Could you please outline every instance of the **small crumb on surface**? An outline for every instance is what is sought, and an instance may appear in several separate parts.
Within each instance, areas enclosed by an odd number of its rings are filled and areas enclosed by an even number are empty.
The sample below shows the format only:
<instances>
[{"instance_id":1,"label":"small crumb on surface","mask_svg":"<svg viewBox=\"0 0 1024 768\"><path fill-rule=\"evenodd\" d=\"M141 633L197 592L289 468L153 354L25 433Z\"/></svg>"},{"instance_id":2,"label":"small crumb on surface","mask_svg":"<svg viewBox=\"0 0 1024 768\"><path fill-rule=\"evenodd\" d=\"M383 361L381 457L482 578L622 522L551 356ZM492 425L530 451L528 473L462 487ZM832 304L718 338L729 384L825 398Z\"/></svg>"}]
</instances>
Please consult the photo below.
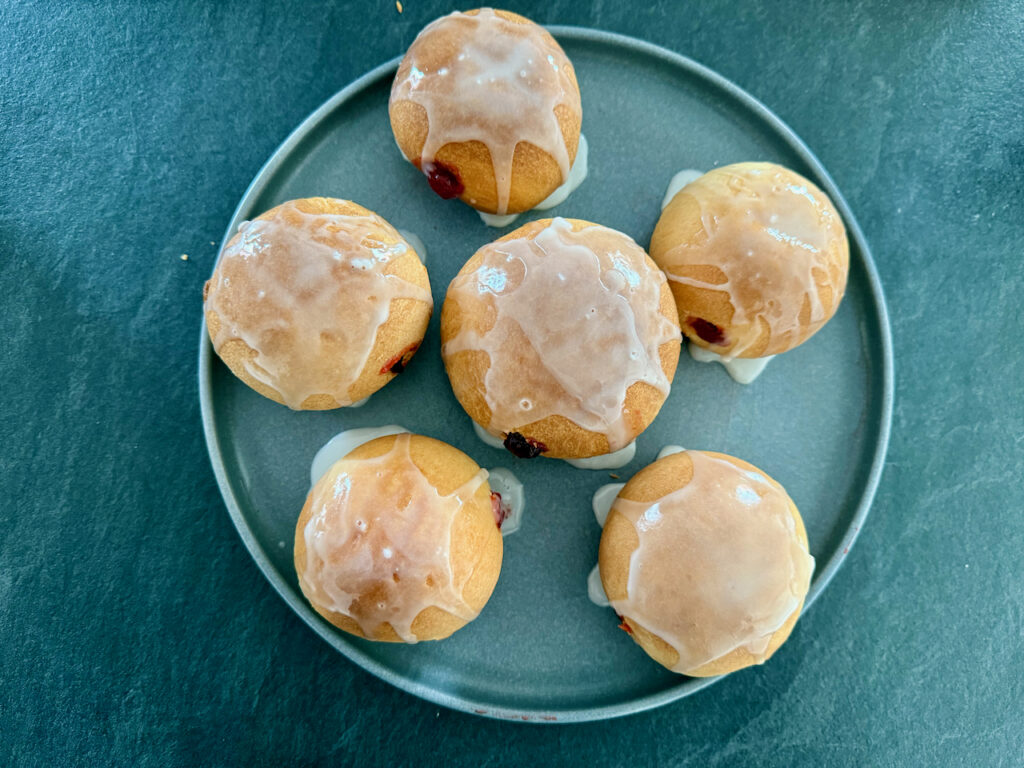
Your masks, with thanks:
<instances>
[{"instance_id":1,"label":"small crumb on surface","mask_svg":"<svg viewBox=\"0 0 1024 768\"><path fill-rule=\"evenodd\" d=\"M210 241L210 245L213 246L217 245L216 244L214 241Z\"/></svg>"},{"instance_id":2,"label":"small crumb on surface","mask_svg":"<svg viewBox=\"0 0 1024 768\"><path fill-rule=\"evenodd\" d=\"M400 0L396 0L396 7L397 11L401 14L403 11L403 6Z\"/></svg>"},{"instance_id":3,"label":"small crumb on surface","mask_svg":"<svg viewBox=\"0 0 1024 768\"><path fill-rule=\"evenodd\" d=\"M187 254L181 254L180 259L180 260L184 261L188 261L189 258Z\"/></svg>"},{"instance_id":4,"label":"small crumb on surface","mask_svg":"<svg viewBox=\"0 0 1024 768\"><path fill-rule=\"evenodd\" d=\"M620 479L620 476L614 473L609 473L609 477L616 480Z\"/></svg>"}]
</instances>

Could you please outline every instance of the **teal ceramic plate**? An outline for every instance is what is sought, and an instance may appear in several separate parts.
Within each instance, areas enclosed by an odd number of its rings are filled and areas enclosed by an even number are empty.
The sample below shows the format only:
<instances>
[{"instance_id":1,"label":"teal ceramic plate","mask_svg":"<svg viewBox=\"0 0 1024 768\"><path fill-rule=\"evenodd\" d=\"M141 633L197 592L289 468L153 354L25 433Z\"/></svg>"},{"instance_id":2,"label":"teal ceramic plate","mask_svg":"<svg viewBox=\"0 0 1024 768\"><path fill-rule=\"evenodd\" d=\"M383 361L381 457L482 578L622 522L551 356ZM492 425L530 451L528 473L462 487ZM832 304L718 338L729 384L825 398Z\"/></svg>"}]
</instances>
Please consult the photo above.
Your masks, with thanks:
<instances>
[{"instance_id":1,"label":"teal ceramic plate","mask_svg":"<svg viewBox=\"0 0 1024 768\"><path fill-rule=\"evenodd\" d=\"M677 676L654 664L617 626L615 614L588 601L585 579L596 560L600 532L589 507L593 490L610 481L609 472L577 470L557 460L523 461L479 443L445 376L439 353L438 319L447 284L474 250L507 230L488 229L466 205L434 196L418 171L401 158L389 128L386 104L397 58L358 79L312 114L273 155L248 188L227 230L287 199L323 195L355 200L425 241L436 308L425 342L404 374L373 396L365 408L298 413L263 398L235 379L213 354L204 329L200 347L200 391L207 444L225 503L247 547L263 572L297 614L351 661L410 693L449 707L492 717L544 722L593 720L627 714L679 699L715 682ZM818 566L805 609L810 607L840 566L867 514L882 467L891 416L892 372L890 334L881 287L864 239L848 207L825 170L798 137L764 106L725 79L683 57L647 43L603 32L557 27L552 30L576 66L584 101L584 132L590 144L590 175L568 201L544 214L599 221L648 244L666 185L676 171L748 160L775 160L809 177L829 193L846 221L852 247L848 292L835 318L809 342L773 361L759 380L747 388L734 383L720 366L695 363L684 353L669 398L652 426L640 437L635 460L617 472L625 479L653 460L661 446L674 443L735 454L766 470L784 484L802 511ZM342 429L391 423L447 441L467 452L484 467L510 466L526 485L527 511L521 530L506 538L503 570L495 592L479 618L448 640L408 646L365 642L338 631L313 612L300 594L292 563L293 526L308 490L309 465L318 447Z\"/></svg>"}]
</instances>

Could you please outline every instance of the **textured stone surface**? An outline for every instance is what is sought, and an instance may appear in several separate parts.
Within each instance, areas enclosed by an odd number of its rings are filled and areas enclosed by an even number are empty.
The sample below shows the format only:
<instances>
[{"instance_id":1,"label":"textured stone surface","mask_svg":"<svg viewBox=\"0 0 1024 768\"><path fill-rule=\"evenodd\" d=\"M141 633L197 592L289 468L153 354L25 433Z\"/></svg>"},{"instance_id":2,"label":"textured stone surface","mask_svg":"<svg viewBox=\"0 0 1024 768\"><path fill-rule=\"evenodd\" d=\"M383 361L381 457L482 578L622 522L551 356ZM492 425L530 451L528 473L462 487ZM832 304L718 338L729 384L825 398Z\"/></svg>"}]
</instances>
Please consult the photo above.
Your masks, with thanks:
<instances>
[{"instance_id":1,"label":"textured stone surface","mask_svg":"<svg viewBox=\"0 0 1024 768\"><path fill-rule=\"evenodd\" d=\"M1019 564L1024 538L1020 485L1024 472L1024 310L1024 89L1024 5L1015 1L944 4L864 2L650 4L513 3L538 21L601 27L657 42L705 63L758 96L804 137L843 189L874 249L892 312L898 382L890 458L869 524L828 593L805 619L784 659L661 710L607 723L548 728L522 727L440 710L385 685L340 657L291 614L251 562L228 519L209 468L199 423L195 370L200 286L212 267L216 243L241 193L267 156L300 120L353 77L401 52L422 25L448 7L410 0L401 16L391 3L287 3L7 4L0 6L0 334L0 765L306 764L321 760L402 765L434 758L469 764L637 762L664 765L1016 765L1024 751L1024 585Z\"/></svg>"}]
</instances>

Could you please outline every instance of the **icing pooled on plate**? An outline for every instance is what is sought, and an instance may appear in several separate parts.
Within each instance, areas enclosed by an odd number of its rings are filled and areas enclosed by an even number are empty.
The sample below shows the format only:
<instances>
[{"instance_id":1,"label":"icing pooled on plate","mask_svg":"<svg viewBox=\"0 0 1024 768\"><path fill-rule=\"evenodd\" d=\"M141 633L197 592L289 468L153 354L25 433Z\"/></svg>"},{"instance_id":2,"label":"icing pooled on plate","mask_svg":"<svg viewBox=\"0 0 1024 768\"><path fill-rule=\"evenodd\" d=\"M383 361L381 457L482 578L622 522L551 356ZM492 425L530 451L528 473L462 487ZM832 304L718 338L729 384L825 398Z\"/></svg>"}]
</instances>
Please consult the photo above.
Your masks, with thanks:
<instances>
[{"instance_id":1,"label":"icing pooled on plate","mask_svg":"<svg viewBox=\"0 0 1024 768\"><path fill-rule=\"evenodd\" d=\"M624 447L616 451L601 455L582 459L566 459L565 461L576 468L590 470L614 469L621 468L633 460L636 452L636 441L634 440Z\"/></svg>"},{"instance_id":2,"label":"icing pooled on plate","mask_svg":"<svg viewBox=\"0 0 1024 768\"><path fill-rule=\"evenodd\" d=\"M684 452L685 450L682 446L676 445L665 445L657 455L656 459L661 459L674 454Z\"/></svg>"},{"instance_id":3,"label":"icing pooled on plate","mask_svg":"<svg viewBox=\"0 0 1024 768\"><path fill-rule=\"evenodd\" d=\"M763 371L774 355L756 358L729 358L721 356L692 342L688 344L690 356L698 362L709 363L715 362L721 364L735 381L744 385L752 383Z\"/></svg>"},{"instance_id":4,"label":"icing pooled on plate","mask_svg":"<svg viewBox=\"0 0 1024 768\"><path fill-rule=\"evenodd\" d=\"M605 592L600 576L599 566L595 565L588 575L587 584L588 597L595 604L602 607L609 607L610 603Z\"/></svg>"},{"instance_id":5,"label":"icing pooled on plate","mask_svg":"<svg viewBox=\"0 0 1024 768\"><path fill-rule=\"evenodd\" d=\"M610 510L618 494L626 484L624 483L614 483L601 486L595 493L592 500L592 507L597 524L603 528Z\"/></svg>"},{"instance_id":6,"label":"icing pooled on plate","mask_svg":"<svg viewBox=\"0 0 1024 768\"><path fill-rule=\"evenodd\" d=\"M408 433L407 429L398 425L386 425L388 426L357 428L343 431L334 436L318 450L312 462L310 472L311 486L315 484L334 464L356 448L379 437L395 434Z\"/></svg>"},{"instance_id":7,"label":"icing pooled on plate","mask_svg":"<svg viewBox=\"0 0 1024 768\"><path fill-rule=\"evenodd\" d=\"M589 146L585 137L582 133L579 139L577 154L570 171L569 177L544 200L536 205L532 210L547 210L562 203L582 184L588 173ZM481 218L486 225L497 228L506 227L518 219L521 214L512 214L501 216L478 211Z\"/></svg>"},{"instance_id":8,"label":"icing pooled on plate","mask_svg":"<svg viewBox=\"0 0 1024 768\"><path fill-rule=\"evenodd\" d=\"M420 237L416 234L407 230L399 229L398 232L414 250L422 264L426 265L428 256L426 246Z\"/></svg>"},{"instance_id":9,"label":"icing pooled on plate","mask_svg":"<svg viewBox=\"0 0 1024 768\"><path fill-rule=\"evenodd\" d=\"M525 494L523 484L511 470L501 467L489 469L488 481L492 490L492 496L497 494L498 512L496 516L502 536L507 536L517 531L521 524L525 506Z\"/></svg>"},{"instance_id":10,"label":"icing pooled on plate","mask_svg":"<svg viewBox=\"0 0 1024 768\"><path fill-rule=\"evenodd\" d=\"M686 169L676 173L670 181L661 204L661 208L663 211L680 190L693 181L701 177L704 172L693 169Z\"/></svg>"}]
</instances>

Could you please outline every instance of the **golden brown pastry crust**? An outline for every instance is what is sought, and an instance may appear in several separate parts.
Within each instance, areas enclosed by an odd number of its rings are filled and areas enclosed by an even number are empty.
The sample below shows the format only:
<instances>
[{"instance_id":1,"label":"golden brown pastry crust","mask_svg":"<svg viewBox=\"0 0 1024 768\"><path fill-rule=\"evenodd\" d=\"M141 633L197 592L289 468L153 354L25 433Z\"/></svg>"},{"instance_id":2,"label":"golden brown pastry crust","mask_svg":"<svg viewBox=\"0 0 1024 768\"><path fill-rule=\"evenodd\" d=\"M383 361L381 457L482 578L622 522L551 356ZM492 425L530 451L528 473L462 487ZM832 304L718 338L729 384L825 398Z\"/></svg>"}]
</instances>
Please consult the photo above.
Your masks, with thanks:
<instances>
[{"instance_id":1,"label":"golden brown pastry crust","mask_svg":"<svg viewBox=\"0 0 1024 768\"><path fill-rule=\"evenodd\" d=\"M844 293L849 265L849 246L841 218L825 193L799 174L772 163L737 163L712 170L680 190L663 210L651 239L650 253L655 262L667 273L677 305L683 332L691 342L724 356L752 358L779 354L801 344L821 329L834 314ZM682 265L672 252L681 246L701 246L708 238L703 216L734 206L734 184L751 180L758 174L779 172L789 184L804 186L830 218L828 226L821 231L828 250L819 257L825 269L815 268L815 286L824 315L812 320L812 306L807 297L790 291L770 295L777 302L799 304L798 327L791 334L774 333L763 317L740 323L733 302L747 307L756 305L763 291L770 291L763 282L752 280L717 289L674 280L678 276L710 286L728 284L727 276L715 263ZM726 344L713 344L703 339L694 328L693 321L699 319L716 326L724 332ZM780 241L771 245L768 256L782 260L803 258L807 255L797 247Z\"/></svg>"},{"instance_id":2,"label":"golden brown pastry crust","mask_svg":"<svg viewBox=\"0 0 1024 768\"><path fill-rule=\"evenodd\" d=\"M515 431L527 438L544 444L548 449L542 455L552 458L583 458L606 454L610 447L606 435L584 429L564 416L553 415L537 421L524 424ZM468 350L445 356L444 363L456 397L467 413L476 423L486 428L491 420L491 411L485 399L485 378L490 362L487 353L479 350ZM644 382L636 382L627 389L623 410L624 417L635 437L650 425L666 399L658 389ZM495 325L496 317L493 313L481 314L464 310L450 292L444 302L441 317L441 333L442 347L468 326L482 336ZM679 360L680 344L677 339L659 346L659 355L663 372L670 382L673 378ZM532 238L551 223L552 219L542 219L527 224L495 241L500 242L518 238ZM659 311L663 316L678 326L678 317L670 287L666 284L661 287ZM468 274L479 268L484 256L479 251L463 266L458 275ZM596 225L589 221L569 219L573 232ZM651 270L657 270L656 265L647 257Z\"/></svg>"},{"instance_id":3,"label":"golden brown pastry crust","mask_svg":"<svg viewBox=\"0 0 1024 768\"><path fill-rule=\"evenodd\" d=\"M433 308L415 299L397 298L392 301L388 318L378 329L373 348L358 376L348 389L349 399L354 402L370 396L397 375L389 371L381 372L385 365L399 356L407 363L423 340ZM231 338L215 351L238 378L264 396L279 403L285 403L281 393L249 373L245 365L257 356L257 352L240 338ZM390 262L383 271L422 288L429 294L430 288L427 272L411 244L406 243L408 251ZM353 202L331 198L316 197L292 201L303 213L355 216L376 216L373 212ZM221 331L222 317L205 306L208 297L218 283L218 269L204 285L203 298L207 329L212 342ZM329 394L321 393L308 396L301 404L301 410L324 410L342 407L336 398ZM391 225L382 219L383 225L377 235L386 246L405 241ZM258 216L255 220L270 220L282 214L283 203ZM241 306L238 317L232 319L235 325L245 322L245 307ZM236 243L241 235L237 233L229 242L226 249Z\"/></svg>"},{"instance_id":4,"label":"golden brown pastry crust","mask_svg":"<svg viewBox=\"0 0 1024 768\"><path fill-rule=\"evenodd\" d=\"M633 523L615 511L614 503L606 521L600 543L598 560L602 583L609 600L624 600L627 595L631 556L640 543ZM620 492L619 497L636 502L653 502L687 485L693 477L693 464L684 452L670 455L650 464L633 476ZM653 659L670 670L679 662L679 654L670 644L629 617L624 615L621 620L627 626L634 641ZM741 647L688 673L695 677L706 677L724 674L759 663L760 659ZM788 639L804 605L802 599L800 604L772 636L766 651L766 660ZM760 469L740 459L722 453L704 452L712 457L729 462L743 470L759 473L780 489L780 485ZM789 499L790 510L794 521L797 536L806 549L808 544L805 525L795 504Z\"/></svg>"},{"instance_id":5,"label":"golden brown pastry crust","mask_svg":"<svg viewBox=\"0 0 1024 768\"><path fill-rule=\"evenodd\" d=\"M503 540L494 518L489 484L484 482L463 506L454 521L450 549L450 560L455 583L467 578L461 595L470 608L479 613L489 599L497 582L502 562ZM470 480L479 470L479 466L468 456L447 443L421 435L412 435L409 453L414 463L440 495L450 494ZM443 639L464 626L467 622L435 606L431 606L418 613L412 624L412 631L420 641ZM312 515L311 494L307 498L296 524L295 534L294 561L297 572L303 574L307 560L307 551L303 532ZM356 448L345 457L351 459L371 459L385 455L393 448L397 435L390 435L375 439ZM365 637L357 622L348 616L331 611L322 611L314 604L314 608L328 621L347 633ZM385 642L403 642L390 624L384 623L370 639ZM372 590L361 595L361 599L376 600L378 596Z\"/></svg>"},{"instance_id":6,"label":"golden brown pastry crust","mask_svg":"<svg viewBox=\"0 0 1024 768\"><path fill-rule=\"evenodd\" d=\"M446 143L436 154L435 161L455 171L463 186L459 199L478 210L487 213L496 213L498 208L498 190L491 154L487 146L480 141ZM513 158L511 185L507 213L520 213L531 209L550 195L564 180L557 161L547 152L528 142L518 142ZM390 122L396 141L404 156L418 168L428 132L427 109L407 99L391 103L389 107ZM399 82L408 77L413 53L432 69L440 69L458 53L459 40L447 34L439 33L427 39L414 42L400 64L394 81ZM576 159L582 123L582 111L559 103L554 111L571 163ZM539 36L561 51L557 43L546 30L525 17L508 11L494 10L498 16L513 23L531 25ZM562 51L559 64L570 76L579 104L579 86L571 63ZM479 8L465 12L471 16L479 13Z\"/></svg>"}]
</instances>

